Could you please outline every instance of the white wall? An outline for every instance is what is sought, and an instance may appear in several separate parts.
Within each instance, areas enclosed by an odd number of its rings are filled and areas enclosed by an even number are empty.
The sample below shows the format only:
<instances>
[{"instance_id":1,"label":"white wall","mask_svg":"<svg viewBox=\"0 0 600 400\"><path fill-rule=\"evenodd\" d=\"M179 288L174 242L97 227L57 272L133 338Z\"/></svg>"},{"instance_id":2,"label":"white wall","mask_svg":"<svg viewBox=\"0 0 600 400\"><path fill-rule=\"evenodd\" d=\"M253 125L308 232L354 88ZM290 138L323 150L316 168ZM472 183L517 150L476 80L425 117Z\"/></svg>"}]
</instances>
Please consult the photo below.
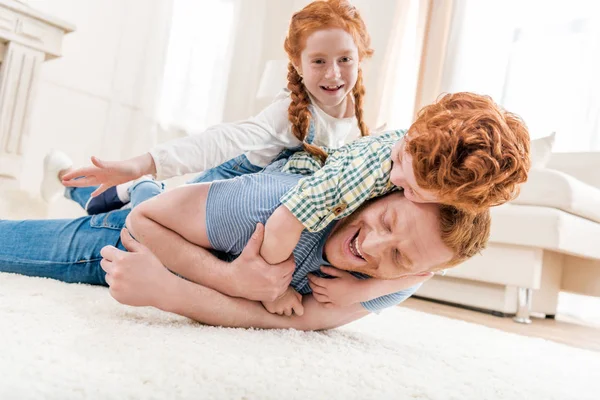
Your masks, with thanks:
<instances>
[{"instance_id":1,"label":"white wall","mask_svg":"<svg viewBox=\"0 0 600 400\"><path fill-rule=\"evenodd\" d=\"M33 197L37 195L42 175L42 159L51 148L63 150L73 158L75 165L87 164L91 154L111 159L117 159L133 155L148 149L155 141L153 116L163 67L163 55L171 0L29 0L28 5L76 25L76 31L66 36L63 48L63 57L43 64L37 94L33 106L31 127L24 168L20 181L20 187ZM52 206L48 216L65 215L64 210L79 211L64 200Z\"/></svg>"}]
</instances>

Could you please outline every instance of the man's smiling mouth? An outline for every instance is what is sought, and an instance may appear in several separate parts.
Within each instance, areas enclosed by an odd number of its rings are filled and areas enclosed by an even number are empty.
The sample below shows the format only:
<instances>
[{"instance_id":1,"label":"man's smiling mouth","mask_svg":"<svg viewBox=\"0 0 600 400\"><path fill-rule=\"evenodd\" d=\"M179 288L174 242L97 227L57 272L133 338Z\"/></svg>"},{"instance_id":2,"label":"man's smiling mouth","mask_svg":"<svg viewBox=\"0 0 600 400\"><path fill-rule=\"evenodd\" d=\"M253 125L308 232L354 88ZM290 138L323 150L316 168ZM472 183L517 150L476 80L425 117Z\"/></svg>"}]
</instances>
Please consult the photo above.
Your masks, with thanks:
<instances>
[{"instance_id":1,"label":"man's smiling mouth","mask_svg":"<svg viewBox=\"0 0 600 400\"><path fill-rule=\"evenodd\" d=\"M358 230L352 240L350 241L349 246L351 253L355 256L364 260L365 260L364 256L363 256L358 243L358 236L360 232L360 230Z\"/></svg>"}]
</instances>

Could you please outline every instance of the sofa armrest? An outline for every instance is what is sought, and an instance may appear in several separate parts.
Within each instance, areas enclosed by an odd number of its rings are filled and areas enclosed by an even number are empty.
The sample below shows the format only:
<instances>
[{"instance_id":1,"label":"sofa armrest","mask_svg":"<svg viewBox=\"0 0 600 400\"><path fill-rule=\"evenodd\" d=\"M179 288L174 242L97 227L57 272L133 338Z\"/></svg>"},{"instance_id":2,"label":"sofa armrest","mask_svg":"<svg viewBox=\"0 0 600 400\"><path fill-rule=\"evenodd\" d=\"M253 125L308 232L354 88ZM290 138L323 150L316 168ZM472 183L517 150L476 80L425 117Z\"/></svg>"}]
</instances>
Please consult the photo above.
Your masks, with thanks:
<instances>
[{"instance_id":1,"label":"sofa armrest","mask_svg":"<svg viewBox=\"0 0 600 400\"><path fill-rule=\"evenodd\" d=\"M600 188L600 174L597 173L600 171L600 152L581 152L577 153L552 153L550 160L546 167L552 169L558 170L574 177L581 181L593 186Z\"/></svg>"}]
</instances>

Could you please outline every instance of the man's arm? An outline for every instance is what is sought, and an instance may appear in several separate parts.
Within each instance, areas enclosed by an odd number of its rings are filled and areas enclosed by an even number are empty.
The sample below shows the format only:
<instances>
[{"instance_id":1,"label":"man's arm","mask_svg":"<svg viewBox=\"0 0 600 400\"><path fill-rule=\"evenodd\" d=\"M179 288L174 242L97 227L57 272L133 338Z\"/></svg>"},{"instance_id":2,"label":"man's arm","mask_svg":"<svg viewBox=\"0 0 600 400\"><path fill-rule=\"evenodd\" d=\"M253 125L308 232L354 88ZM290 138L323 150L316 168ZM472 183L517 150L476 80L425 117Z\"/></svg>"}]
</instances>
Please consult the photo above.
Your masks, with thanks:
<instances>
[{"instance_id":1,"label":"man's arm","mask_svg":"<svg viewBox=\"0 0 600 400\"><path fill-rule=\"evenodd\" d=\"M304 315L287 317L271 314L258 302L228 296L209 288L180 278L168 271L148 248L134 240L124 229L120 239L129 252L122 251L112 246L107 246L102 249L102 267L107 273L106 278L112 296L121 303L136 306L153 306L162 310L175 313L211 325L232 327L281 328L292 328L300 330L317 330L333 328L343 325L367 315L368 311L359 304L341 308L327 308L320 304L311 296L304 296L303 300L305 309Z\"/></svg>"},{"instance_id":2,"label":"man's arm","mask_svg":"<svg viewBox=\"0 0 600 400\"><path fill-rule=\"evenodd\" d=\"M258 254L263 240L264 226L259 225L241 254L234 262L228 263L218 259L206 249L191 243L175 232L161 225L140 213L129 215L128 224L135 227L136 239L148 247L166 267L192 281L214 289L229 296L242 297L253 300L265 300L272 301L287 289L291 280L295 267L293 258L275 266L266 263Z\"/></svg>"},{"instance_id":3,"label":"man's arm","mask_svg":"<svg viewBox=\"0 0 600 400\"><path fill-rule=\"evenodd\" d=\"M280 329L293 328L299 330L316 330L329 329L344 325L367 315L370 313L359 304L343 307L326 308L309 294L303 297L304 312L302 316L294 315L289 317L272 314L265 309L260 303L240 298L233 298L193 283L179 279L173 286L169 294L164 296L161 303L157 308L180 315L211 325L248 328L273 328Z\"/></svg>"}]
</instances>

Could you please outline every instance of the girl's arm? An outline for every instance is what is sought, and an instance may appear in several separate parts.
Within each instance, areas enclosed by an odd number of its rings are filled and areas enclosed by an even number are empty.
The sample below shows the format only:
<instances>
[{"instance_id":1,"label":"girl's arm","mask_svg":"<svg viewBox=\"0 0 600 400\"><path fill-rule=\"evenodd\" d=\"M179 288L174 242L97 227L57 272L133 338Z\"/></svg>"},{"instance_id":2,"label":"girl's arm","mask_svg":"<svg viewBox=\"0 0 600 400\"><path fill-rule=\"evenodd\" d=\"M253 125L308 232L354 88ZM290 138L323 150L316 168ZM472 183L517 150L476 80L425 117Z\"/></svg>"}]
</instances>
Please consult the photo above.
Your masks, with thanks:
<instances>
[{"instance_id":1,"label":"girl's arm","mask_svg":"<svg viewBox=\"0 0 600 400\"><path fill-rule=\"evenodd\" d=\"M62 180L63 185L67 187L83 187L100 185L91 195L93 197L100 194L109 188L116 185L134 180L143 176L157 173L154 161L149 152L144 154L124 161L104 161L94 157L91 158L92 166L75 169L63 175Z\"/></svg>"},{"instance_id":2,"label":"girl's arm","mask_svg":"<svg viewBox=\"0 0 600 400\"><path fill-rule=\"evenodd\" d=\"M298 140L288 133L289 123L287 115L290 99L286 97L273 103L256 116L244 121L217 125L201 132L197 132L159 144L147 153L127 160L108 162L92 157L92 166L75 169L63 176L63 185L71 187L102 185L94 195L98 194L110 187L136 179L144 175L154 175L156 179L161 180L190 173L199 172L215 167L246 152L266 149L271 147L278 148L293 147L299 145Z\"/></svg>"}]
</instances>

